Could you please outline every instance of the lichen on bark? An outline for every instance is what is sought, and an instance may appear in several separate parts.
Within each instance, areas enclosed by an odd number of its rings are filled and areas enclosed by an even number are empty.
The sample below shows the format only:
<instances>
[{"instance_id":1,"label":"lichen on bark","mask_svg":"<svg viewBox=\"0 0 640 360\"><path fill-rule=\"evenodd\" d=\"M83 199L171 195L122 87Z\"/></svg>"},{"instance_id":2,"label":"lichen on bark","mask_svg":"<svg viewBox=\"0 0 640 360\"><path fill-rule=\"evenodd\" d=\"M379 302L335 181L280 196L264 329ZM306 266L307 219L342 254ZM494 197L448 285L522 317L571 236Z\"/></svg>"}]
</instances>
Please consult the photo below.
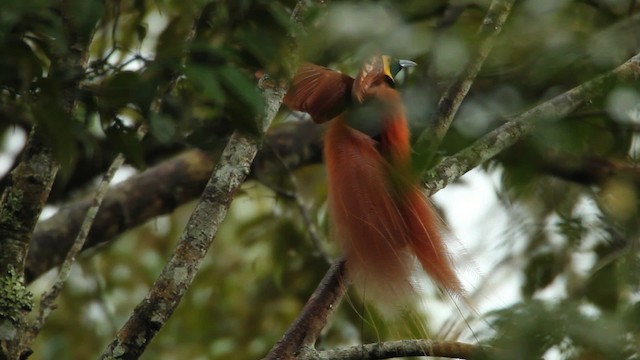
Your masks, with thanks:
<instances>
[{"instance_id":1,"label":"lichen on bark","mask_svg":"<svg viewBox=\"0 0 640 360\"><path fill-rule=\"evenodd\" d=\"M10 267L4 277L0 277L0 321L3 319L8 319L15 323L19 321L24 312L29 312L33 307L33 295L28 291L24 285L24 281L22 276L18 275L14 268Z\"/></svg>"}]
</instances>

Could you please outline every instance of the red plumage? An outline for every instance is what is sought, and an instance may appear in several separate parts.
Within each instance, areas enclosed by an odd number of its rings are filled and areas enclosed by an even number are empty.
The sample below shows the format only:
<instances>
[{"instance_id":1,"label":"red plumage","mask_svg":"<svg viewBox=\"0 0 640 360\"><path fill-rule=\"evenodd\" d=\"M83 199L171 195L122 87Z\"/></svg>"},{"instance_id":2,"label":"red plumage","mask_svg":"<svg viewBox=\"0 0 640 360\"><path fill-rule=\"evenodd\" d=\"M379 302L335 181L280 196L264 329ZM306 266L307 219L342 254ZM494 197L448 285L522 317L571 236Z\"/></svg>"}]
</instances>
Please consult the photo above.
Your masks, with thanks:
<instances>
[{"instance_id":1,"label":"red plumage","mask_svg":"<svg viewBox=\"0 0 640 360\"><path fill-rule=\"evenodd\" d=\"M419 182L409 170L410 150L409 131L404 108L399 94L393 87L393 74L389 74L389 58L378 56L363 66L355 80L345 75L323 67L309 64L303 65L294 78L289 92L283 102L292 109L308 112L316 122L332 121L325 135L324 153L328 176L330 217L333 233L342 246L348 269L354 281L384 300L396 300L412 290L411 277L415 258L435 282L453 296L464 297L464 290L455 272L438 227L438 219L419 186Z\"/></svg>"}]
</instances>

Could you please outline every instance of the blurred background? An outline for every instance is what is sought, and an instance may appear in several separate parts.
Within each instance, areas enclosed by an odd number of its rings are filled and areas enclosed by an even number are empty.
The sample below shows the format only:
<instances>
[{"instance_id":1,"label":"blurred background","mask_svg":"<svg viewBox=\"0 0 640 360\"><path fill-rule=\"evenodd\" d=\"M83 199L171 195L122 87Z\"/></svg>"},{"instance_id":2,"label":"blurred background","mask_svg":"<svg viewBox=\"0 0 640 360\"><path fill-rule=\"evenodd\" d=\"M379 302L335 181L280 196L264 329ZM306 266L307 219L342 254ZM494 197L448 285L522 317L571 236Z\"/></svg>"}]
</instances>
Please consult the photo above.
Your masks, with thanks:
<instances>
[{"instance_id":1,"label":"blurred background","mask_svg":"<svg viewBox=\"0 0 640 360\"><path fill-rule=\"evenodd\" d=\"M256 131L264 103L256 86L258 77L267 72L275 80L295 68L294 57L355 75L363 60L378 52L419 63L399 84L415 136L431 123L438 98L469 62L490 1L331 1L325 6L310 4L296 25L290 18L296 1L70 1L80 34L90 37L85 69L50 74L51 57L73 50L67 26L51 9L56 1L26 0L4 3L0 19L0 188L6 186L7 174L18 162L30 128L37 124L46 134L61 168L36 233L45 244L57 243L53 235L70 213L51 223L57 214L90 196L101 175L118 151L127 155L128 165L117 174L117 186L145 187L152 195L118 200L118 212L79 260L51 318L35 344L33 359L89 359L100 354L150 287L173 250L214 163L232 130ZM440 293L426 278L411 320L391 319L364 305L367 298L353 292L340 306L318 344L319 348L425 336L487 343L504 349L504 358L605 359L637 359L640 346L640 278L638 203L640 176L637 168L640 122L640 86L636 83L604 84L598 97L563 119L542 119L532 134L435 195L434 202L447 225L452 252L478 310L471 312ZM147 359L255 359L265 355L297 315L339 251L329 237L325 182L320 146L322 128L283 108L273 124L250 180L243 185L194 282L175 313L142 356ZM517 0L502 32L433 161L456 153L514 116L622 64L640 50L640 3L628 0ZM37 295L50 286L56 271L46 258L58 249L42 245L26 266L31 289ZM80 76L72 118L59 109L60 90L68 76ZM184 161L141 186L141 174L168 165L177 155ZM139 142L134 129L144 123L150 132ZM180 177L180 187L160 190Z\"/></svg>"}]
</instances>

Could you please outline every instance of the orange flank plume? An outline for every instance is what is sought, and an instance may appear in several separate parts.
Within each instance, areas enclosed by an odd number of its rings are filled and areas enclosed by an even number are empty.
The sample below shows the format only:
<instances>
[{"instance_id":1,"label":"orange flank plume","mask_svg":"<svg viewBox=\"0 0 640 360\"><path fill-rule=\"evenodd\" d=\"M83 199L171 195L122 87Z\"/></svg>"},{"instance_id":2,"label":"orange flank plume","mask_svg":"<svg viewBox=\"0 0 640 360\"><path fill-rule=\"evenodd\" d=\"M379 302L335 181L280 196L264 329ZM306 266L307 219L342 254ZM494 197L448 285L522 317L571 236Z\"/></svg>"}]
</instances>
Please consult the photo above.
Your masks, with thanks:
<instances>
[{"instance_id":1,"label":"orange flank plume","mask_svg":"<svg viewBox=\"0 0 640 360\"><path fill-rule=\"evenodd\" d=\"M405 234L406 230L398 204L390 190L389 166L376 147L376 142L368 136L345 125L344 120L338 117L328 129L325 139L325 159L328 175L330 216L333 233L342 246L348 268L356 282L372 290L373 294L387 298L395 298L411 289L410 278L412 267L412 260Z\"/></svg>"},{"instance_id":2,"label":"orange flank plume","mask_svg":"<svg viewBox=\"0 0 640 360\"><path fill-rule=\"evenodd\" d=\"M385 56L377 56L362 67L356 79L326 68L309 64L303 65L295 76L284 103L292 109L309 113L317 123L331 121L325 136L324 153L328 176L330 217L333 235L341 244L350 274L356 283L363 286L375 296L384 301L400 299L412 291L411 277L416 259L428 275L442 288L455 297L464 298L464 290L455 272L438 227L438 219L419 186L419 181L409 171L410 153L409 130L401 97L393 87L395 76L407 62L398 61Z\"/></svg>"}]
</instances>

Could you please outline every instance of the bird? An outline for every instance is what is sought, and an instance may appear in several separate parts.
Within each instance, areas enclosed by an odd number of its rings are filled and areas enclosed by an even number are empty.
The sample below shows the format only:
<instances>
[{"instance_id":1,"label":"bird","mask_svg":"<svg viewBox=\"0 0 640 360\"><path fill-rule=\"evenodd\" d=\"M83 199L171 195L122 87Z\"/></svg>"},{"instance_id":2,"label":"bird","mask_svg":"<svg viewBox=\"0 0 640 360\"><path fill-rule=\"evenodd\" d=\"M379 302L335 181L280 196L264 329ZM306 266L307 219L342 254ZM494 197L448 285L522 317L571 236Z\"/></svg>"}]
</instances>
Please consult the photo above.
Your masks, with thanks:
<instances>
[{"instance_id":1,"label":"bird","mask_svg":"<svg viewBox=\"0 0 640 360\"><path fill-rule=\"evenodd\" d=\"M401 95L396 89L396 76L405 68L416 66L413 61L397 59L387 55L375 55L363 64L355 78L329 68L309 63L301 63L282 102L291 109L308 113L316 124L329 123L324 136L324 159L327 171L328 193L328 206L331 234L340 243L349 276L353 281L382 303L390 303L401 301L416 291L414 272L417 263L440 288L456 298L465 298L465 290L457 274L441 232L441 222L421 188L418 176L411 171L411 148L409 127Z\"/></svg>"}]
</instances>

